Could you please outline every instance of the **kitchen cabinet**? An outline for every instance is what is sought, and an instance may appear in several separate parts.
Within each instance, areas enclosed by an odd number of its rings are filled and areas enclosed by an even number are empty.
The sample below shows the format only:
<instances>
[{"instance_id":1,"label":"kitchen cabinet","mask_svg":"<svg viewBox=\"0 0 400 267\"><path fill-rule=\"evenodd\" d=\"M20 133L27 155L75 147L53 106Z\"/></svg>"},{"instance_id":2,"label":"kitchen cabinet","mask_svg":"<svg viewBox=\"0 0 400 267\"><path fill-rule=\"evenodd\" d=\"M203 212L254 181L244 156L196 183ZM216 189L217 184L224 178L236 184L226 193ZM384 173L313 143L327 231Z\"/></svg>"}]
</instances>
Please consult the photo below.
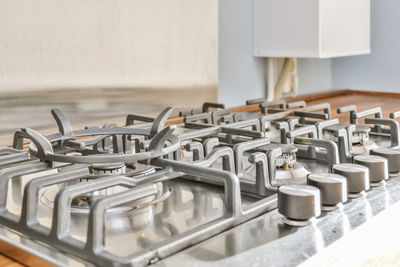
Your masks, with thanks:
<instances>
[{"instance_id":1,"label":"kitchen cabinet","mask_svg":"<svg viewBox=\"0 0 400 267\"><path fill-rule=\"evenodd\" d=\"M370 53L370 0L253 0L253 54L257 57L287 57L310 58L325 58L345 56L366 54Z\"/></svg>"}]
</instances>

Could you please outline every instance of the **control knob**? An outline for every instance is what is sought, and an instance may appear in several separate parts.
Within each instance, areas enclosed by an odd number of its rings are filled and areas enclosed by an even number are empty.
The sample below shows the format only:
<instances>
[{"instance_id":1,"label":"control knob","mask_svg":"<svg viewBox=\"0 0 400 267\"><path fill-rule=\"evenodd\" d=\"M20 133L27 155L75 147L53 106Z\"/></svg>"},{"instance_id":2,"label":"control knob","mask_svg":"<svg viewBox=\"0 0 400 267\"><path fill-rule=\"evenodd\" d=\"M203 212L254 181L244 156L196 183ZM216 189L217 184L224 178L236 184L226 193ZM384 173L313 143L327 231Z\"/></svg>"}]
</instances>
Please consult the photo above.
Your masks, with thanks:
<instances>
[{"instance_id":1,"label":"control knob","mask_svg":"<svg viewBox=\"0 0 400 267\"><path fill-rule=\"evenodd\" d=\"M361 196L368 190L370 185L369 180L369 169L363 165L347 163L343 163L341 164L337 164L332 166L332 171L333 173L341 175L345 177L347 181L347 190L349 198L355 198Z\"/></svg>"},{"instance_id":2,"label":"control knob","mask_svg":"<svg viewBox=\"0 0 400 267\"><path fill-rule=\"evenodd\" d=\"M389 174L388 169L388 160L385 158L380 156L372 155L361 155L353 157L354 163L359 164L365 166L369 168L369 175L371 187L372 186L380 185L384 180L388 179Z\"/></svg>"},{"instance_id":3,"label":"control knob","mask_svg":"<svg viewBox=\"0 0 400 267\"><path fill-rule=\"evenodd\" d=\"M372 155L382 156L388 160L388 166L390 174L394 175L399 173L400 171L400 148L377 148L371 150L370 153Z\"/></svg>"},{"instance_id":4,"label":"control knob","mask_svg":"<svg viewBox=\"0 0 400 267\"><path fill-rule=\"evenodd\" d=\"M332 173L319 173L317 174L309 174L307 178L307 184L315 187L319 189L321 197L322 210L328 210L326 211L337 209L339 205L347 201L347 182L345 177L341 175Z\"/></svg>"},{"instance_id":5,"label":"control knob","mask_svg":"<svg viewBox=\"0 0 400 267\"><path fill-rule=\"evenodd\" d=\"M278 212L284 216L283 222L290 225L297 226L301 226L308 225L314 217L318 217L321 213L321 209L320 192L318 188L308 185L296 185L284 185L279 187L278 194Z\"/></svg>"}]
</instances>

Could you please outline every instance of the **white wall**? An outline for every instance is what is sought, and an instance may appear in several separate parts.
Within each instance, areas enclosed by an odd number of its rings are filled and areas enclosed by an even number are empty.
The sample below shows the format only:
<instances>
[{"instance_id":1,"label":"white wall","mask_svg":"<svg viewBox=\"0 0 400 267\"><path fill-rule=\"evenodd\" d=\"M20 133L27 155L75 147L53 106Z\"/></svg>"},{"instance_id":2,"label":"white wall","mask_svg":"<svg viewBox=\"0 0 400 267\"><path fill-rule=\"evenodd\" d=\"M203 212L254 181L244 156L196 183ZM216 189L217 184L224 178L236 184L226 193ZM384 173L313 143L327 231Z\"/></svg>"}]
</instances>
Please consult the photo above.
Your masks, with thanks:
<instances>
[{"instance_id":1,"label":"white wall","mask_svg":"<svg viewBox=\"0 0 400 267\"><path fill-rule=\"evenodd\" d=\"M381 91L400 92L400 36L399 32L400 18L400 0L375 0L371 2L371 55L351 57L332 59L332 68L333 88L338 89L351 89L364 90Z\"/></svg>"},{"instance_id":2,"label":"white wall","mask_svg":"<svg viewBox=\"0 0 400 267\"><path fill-rule=\"evenodd\" d=\"M247 99L266 96L267 64L265 59L252 57L252 1L238 0L117 0L113 1L101 0L2 0L0 4L0 91L102 87L172 87L176 88L214 86L219 82L218 99L229 106L240 105ZM376 1L372 2L372 55L331 59L298 59L300 95L342 88L399 91L400 54L396 50L400 43L398 32L400 2L396 0Z\"/></svg>"},{"instance_id":3,"label":"white wall","mask_svg":"<svg viewBox=\"0 0 400 267\"><path fill-rule=\"evenodd\" d=\"M218 2L214 0L45 0L38 1L24 0L1 0L0 5L0 91L101 87L171 87L178 88L206 86L216 86L218 79Z\"/></svg>"}]
</instances>

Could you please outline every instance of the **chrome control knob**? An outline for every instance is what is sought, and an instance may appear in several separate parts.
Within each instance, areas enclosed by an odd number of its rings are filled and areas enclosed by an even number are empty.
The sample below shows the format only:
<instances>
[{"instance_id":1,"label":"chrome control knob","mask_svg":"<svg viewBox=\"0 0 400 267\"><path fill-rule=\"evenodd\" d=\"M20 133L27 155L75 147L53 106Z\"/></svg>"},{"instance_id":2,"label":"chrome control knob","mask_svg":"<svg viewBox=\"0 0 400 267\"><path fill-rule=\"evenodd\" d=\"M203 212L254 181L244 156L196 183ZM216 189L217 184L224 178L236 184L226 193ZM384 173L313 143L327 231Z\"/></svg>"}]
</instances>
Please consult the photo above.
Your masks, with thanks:
<instances>
[{"instance_id":1,"label":"chrome control knob","mask_svg":"<svg viewBox=\"0 0 400 267\"><path fill-rule=\"evenodd\" d=\"M373 185L378 185L383 181L387 179L388 179L389 174L388 167L388 160L385 158L380 156L372 155L361 155L353 157L354 163L359 164L365 166L369 168L369 174L370 184Z\"/></svg>"},{"instance_id":2,"label":"chrome control knob","mask_svg":"<svg viewBox=\"0 0 400 267\"><path fill-rule=\"evenodd\" d=\"M361 196L366 190L368 190L370 185L369 180L369 169L363 165L347 163L341 163L343 164L332 165L332 171L333 173L341 175L345 177L347 181L347 188L348 196L352 198Z\"/></svg>"},{"instance_id":3,"label":"chrome control knob","mask_svg":"<svg viewBox=\"0 0 400 267\"><path fill-rule=\"evenodd\" d=\"M347 201L347 182L345 177L341 175L332 173L319 173L317 174L309 174L307 178L307 184L315 187L319 189L321 197L322 210L333 210L337 208L339 204L343 203Z\"/></svg>"},{"instance_id":4,"label":"chrome control knob","mask_svg":"<svg viewBox=\"0 0 400 267\"><path fill-rule=\"evenodd\" d=\"M284 216L284 223L295 226L303 226L309 224L312 218L317 217L321 214L321 209L320 192L318 188L312 186L306 185L284 185L279 187L278 194L278 212Z\"/></svg>"},{"instance_id":5,"label":"chrome control knob","mask_svg":"<svg viewBox=\"0 0 400 267\"><path fill-rule=\"evenodd\" d=\"M388 160L388 164L389 172L392 174L396 174L400 172L400 148L378 148L376 149L372 149L370 152L371 155L375 155L384 157Z\"/></svg>"}]
</instances>

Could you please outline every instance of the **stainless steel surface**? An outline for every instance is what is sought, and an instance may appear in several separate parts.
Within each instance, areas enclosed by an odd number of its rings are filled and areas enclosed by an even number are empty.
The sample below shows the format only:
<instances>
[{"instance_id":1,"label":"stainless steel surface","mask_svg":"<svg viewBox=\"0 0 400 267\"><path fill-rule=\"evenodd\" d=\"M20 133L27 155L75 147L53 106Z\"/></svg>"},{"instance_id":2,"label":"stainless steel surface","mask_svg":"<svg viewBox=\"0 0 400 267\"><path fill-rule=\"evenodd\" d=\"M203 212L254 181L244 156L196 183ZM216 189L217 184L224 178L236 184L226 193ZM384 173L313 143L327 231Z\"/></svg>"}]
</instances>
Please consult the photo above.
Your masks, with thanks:
<instances>
[{"instance_id":1,"label":"stainless steel surface","mask_svg":"<svg viewBox=\"0 0 400 267\"><path fill-rule=\"evenodd\" d=\"M351 194L358 194L363 192L369 189L370 185L369 178L369 170L367 167L357 164L343 163L332 166L332 172L346 177L348 193Z\"/></svg>"},{"instance_id":2,"label":"stainless steel surface","mask_svg":"<svg viewBox=\"0 0 400 267\"><path fill-rule=\"evenodd\" d=\"M81 263L108 266L176 265L186 261L195 266L210 265L265 265L290 266L300 264L350 231L399 200L400 183L393 173L386 183L370 189L369 167L374 181L388 173L385 159L369 155L357 156L353 146L353 136L357 133L356 124L343 124L331 119L330 106L325 104L307 107L304 102L286 105L284 101L266 103L258 101L249 101L264 107L263 114L234 113L217 103L205 103L202 108L183 112L184 124L164 126L173 109L167 107L155 117L127 113L124 127L118 128L113 124L76 130L61 110L51 110L58 129L48 136L28 128L17 130L14 137L13 149L5 148L0 156L0 226L0 236L5 242L16 243L25 250L45 259L54 254L58 255L52 262L58 265ZM368 140L378 147L394 150L393 146L399 139L395 122L380 118L379 108L356 113L356 119L374 113L379 117L368 121ZM353 159L370 166L352 164ZM24 149L26 140L31 142L29 149ZM30 248L23 244L31 238ZM367 148L366 143L360 142L360 147ZM376 127L389 124L390 128ZM18 238L9 233L12 229ZM347 200L347 193L354 199ZM270 108L278 104L280 109Z\"/></svg>"},{"instance_id":3,"label":"stainless steel surface","mask_svg":"<svg viewBox=\"0 0 400 267\"><path fill-rule=\"evenodd\" d=\"M319 173L317 174L312 174L308 175L307 180L307 184L315 187L320 190L321 198L321 204L324 206L335 206L341 203L345 203L347 200L347 182L344 176L332 173Z\"/></svg>"},{"instance_id":4,"label":"stainless steel surface","mask_svg":"<svg viewBox=\"0 0 400 267\"><path fill-rule=\"evenodd\" d=\"M282 216L275 210L234 228L186 250L181 253L172 256L156 264L156 266L173 266L184 262L196 267L205 266L246 266L250 265L257 266L297 266L304 262L306 267L308 260L312 259L313 255L317 255L335 242L344 238L355 229L363 225L365 233L368 234L368 230L374 226L375 217L384 211L389 209L400 200L400 177L390 178L385 186L374 188L364 197L349 200L341 209L328 212L322 212L321 216L313 223L304 227L296 227L288 226L282 223ZM392 215L387 217L395 221L399 210L398 204L396 209L390 211ZM371 240L370 246L377 245Z\"/></svg>"},{"instance_id":5,"label":"stainless steel surface","mask_svg":"<svg viewBox=\"0 0 400 267\"><path fill-rule=\"evenodd\" d=\"M99 217L93 218L95 210L93 205L87 214L73 210L67 211L62 208L66 205L61 199L71 199L75 196L115 185L129 186L140 182L116 176L111 178L99 178L90 183L76 184L61 192L62 196L56 198L54 204L55 210L52 218L50 213L52 206L47 205L42 196L38 196L41 200L38 207L24 206L25 198L34 196L25 196L22 205L17 203L21 196L8 194L7 209L2 212L0 219L2 224L11 227L45 242L48 238L52 238L52 246L63 250L67 249L84 259L96 262L101 265L119 262L114 256L110 259L111 255L117 255L123 259L136 252L143 251L143 256L137 259L135 264L142 264L151 260L154 256L149 255L149 249L158 243L160 248L166 248L162 245L169 237L179 236L185 240L181 233L197 232L190 235L186 234L186 238L202 240L212 235L214 229L228 226L239 222L247 217L261 212L274 203L274 198L262 200L263 204L249 210L246 206L253 202L245 196L242 201L236 191L237 185L230 185L229 190L234 198L225 196L225 207L223 190L215 190L215 193L207 194L204 205L198 206L198 201L202 200L201 194L206 188L192 184L168 182L167 186L169 193L158 201L152 201L147 204L141 204L139 209L129 212L109 212L103 224ZM36 184L49 186L63 181L81 179L88 173L87 167L73 171L62 171L57 174L45 176L36 180ZM119 199L118 206L155 193L152 191L140 191L148 188L139 186L134 190L126 190L116 195L98 201L102 202ZM8 177L14 181L10 192L23 192L21 186L23 182L28 183L31 188L29 192L39 192L34 187L35 183L24 181L24 176ZM28 166L17 167L10 175L22 174L46 168L47 164L33 163L34 169L27 169ZM135 236L141 236L136 245L126 246L124 242L128 242ZM179 169L181 165L170 164L180 171L184 172L191 169L200 173L200 168ZM105 246L101 251L107 250L107 253L97 254L92 246ZM216 170L208 169L208 175L216 174L222 178L225 174ZM82 250L74 247L85 241L89 249ZM104 223L106 228L105 237L99 237ZM104 216L104 210L95 216ZM90 242L95 236L98 243ZM67 224L60 223L70 217ZM18 222L15 218L20 215L22 219ZM242 212L242 204L245 216L239 216ZM166 174L155 174L161 178ZM227 180L235 177L227 175ZM170 248L162 253L170 253ZM7 195L3 189L2 196ZM33 210L38 210L37 216ZM90 226L85 229L85 224ZM101 242L105 238L105 244ZM94 233L95 228L99 231Z\"/></svg>"}]
</instances>

